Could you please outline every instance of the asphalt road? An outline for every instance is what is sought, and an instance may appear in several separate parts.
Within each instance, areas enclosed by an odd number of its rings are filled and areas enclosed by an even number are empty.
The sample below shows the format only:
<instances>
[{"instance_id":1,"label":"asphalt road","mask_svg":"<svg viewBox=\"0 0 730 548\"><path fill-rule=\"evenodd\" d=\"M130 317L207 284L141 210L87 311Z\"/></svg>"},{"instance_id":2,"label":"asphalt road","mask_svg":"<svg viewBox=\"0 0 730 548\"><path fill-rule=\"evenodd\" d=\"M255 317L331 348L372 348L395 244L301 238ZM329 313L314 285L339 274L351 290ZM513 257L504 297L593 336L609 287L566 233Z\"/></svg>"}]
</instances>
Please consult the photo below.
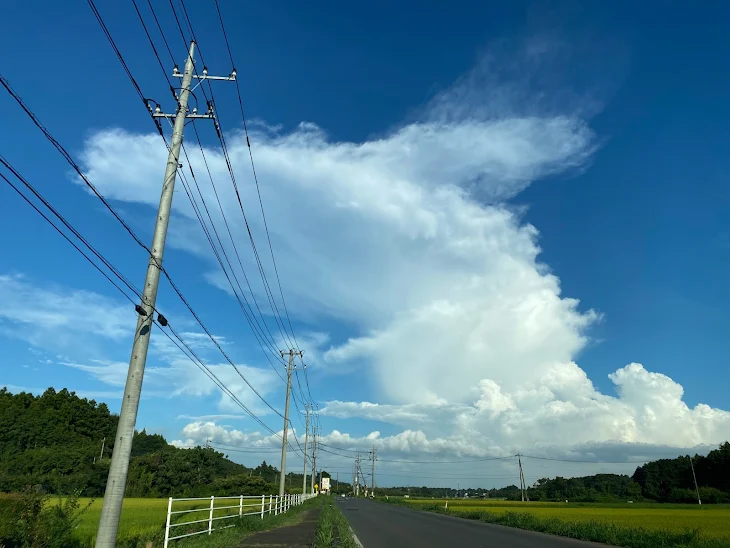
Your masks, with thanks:
<instances>
[{"instance_id":1,"label":"asphalt road","mask_svg":"<svg viewBox=\"0 0 730 548\"><path fill-rule=\"evenodd\" d=\"M364 548L429 548L462 546L472 548L490 547L499 548L606 548L606 545L553 536L539 533L420 511L398 506L361 499L347 499L337 498L337 506L347 518L353 530Z\"/></svg>"}]
</instances>

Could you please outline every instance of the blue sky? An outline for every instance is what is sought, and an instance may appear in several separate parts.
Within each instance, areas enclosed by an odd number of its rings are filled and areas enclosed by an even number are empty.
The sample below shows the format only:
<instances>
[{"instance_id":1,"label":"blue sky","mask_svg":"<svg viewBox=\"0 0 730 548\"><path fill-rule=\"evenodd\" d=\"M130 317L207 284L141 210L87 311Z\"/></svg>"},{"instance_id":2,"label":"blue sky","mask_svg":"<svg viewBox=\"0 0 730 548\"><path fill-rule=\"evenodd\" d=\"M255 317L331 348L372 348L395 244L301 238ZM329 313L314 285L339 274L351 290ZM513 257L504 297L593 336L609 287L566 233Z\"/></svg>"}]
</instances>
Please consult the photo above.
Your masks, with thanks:
<instances>
[{"instance_id":1,"label":"blue sky","mask_svg":"<svg viewBox=\"0 0 730 548\"><path fill-rule=\"evenodd\" d=\"M222 0L282 283L329 444L356 450L378 444L382 455L415 459L502 455L517 451L621 461L710 446L730 437L726 330L730 241L728 174L727 76L721 69L730 49L722 31L727 8L702 2L676 9L657 4L509 3L456 2L448 5L408 2L351 6L330 2L243 5ZM151 123L87 5L37 1L9 6L1 23L2 73L145 242L149 241L166 156ZM0 268L0 332L6 364L0 382L34 391L63 386L118 406L134 321L129 305L5 185L0 202L3 258ZM135 283L141 286L145 257L3 90L0 152ZM276 409L283 407L283 390L225 285L179 184L165 266L228 353ZM138 425L185 443L213 439L242 446L276 444L240 415L157 335L154 339ZM99 9L144 93L172 109L166 85L131 3L99 2ZM219 114L258 247L268 254L232 84L214 85ZM159 306L271 427L281 431L281 420L260 404L206 339L168 285L162 284ZM210 74L227 74L231 69L212 1L186 3ZM211 126L198 125L218 185L226 188L226 208L261 303L265 302ZM182 67L186 48L166 2L153 2L175 57ZM199 179L203 170L190 127L185 137ZM497 473L472 481L486 485L512 482ZM545 473L578 474L584 468L563 464L571 469L545 468ZM393 464L389 484L410 479ZM349 469L350 462L330 455L331 465ZM146 6L140 6L151 30L154 23Z\"/></svg>"}]
</instances>

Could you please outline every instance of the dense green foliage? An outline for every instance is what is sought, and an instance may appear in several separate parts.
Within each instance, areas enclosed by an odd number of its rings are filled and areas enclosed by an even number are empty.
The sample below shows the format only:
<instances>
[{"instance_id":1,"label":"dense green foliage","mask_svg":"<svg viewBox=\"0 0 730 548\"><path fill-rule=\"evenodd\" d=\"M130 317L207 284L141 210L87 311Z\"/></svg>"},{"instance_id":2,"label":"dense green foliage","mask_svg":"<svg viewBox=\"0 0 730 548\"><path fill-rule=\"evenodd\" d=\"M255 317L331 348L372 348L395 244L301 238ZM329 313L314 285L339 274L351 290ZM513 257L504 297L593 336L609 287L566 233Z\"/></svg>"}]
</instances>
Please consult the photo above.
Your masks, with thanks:
<instances>
[{"instance_id":1,"label":"dense green foliage","mask_svg":"<svg viewBox=\"0 0 730 548\"><path fill-rule=\"evenodd\" d=\"M37 486L43 493L58 494L79 493L83 496L97 497L103 495L118 417L110 412L105 404L81 398L65 389L58 392L51 388L40 396L24 393L12 394L4 388L0 392L0 492L20 492L28 486ZM135 432L126 495L134 497L236 495L256 495L273 492L278 489L278 470L264 462L255 470L230 461L224 454L211 448L197 447L190 449L182 449L169 445L161 435ZM301 486L302 474L292 474L287 476L287 485ZM102 440L106 440L102 454Z\"/></svg>"},{"instance_id":2,"label":"dense green foliage","mask_svg":"<svg viewBox=\"0 0 730 548\"><path fill-rule=\"evenodd\" d=\"M642 495L647 498L661 502L691 502L696 500L697 496L695 492L694 482L689 455L673 459L664 459L648 463L638 468L632 478L642 487ZM706 456L695 455L692 459L702 502L713 503L730 502L730 443L725 442L717 449L712 451Z\"/></svg>"},{"instance_id":3,"label":"dense green foliage","mask_svg":"<svg viewBox=\"0 0 730 548\"><path fill-rule=\"evenodd\" d=\"M80 546L80 541L73 536L89 506L81 507L78 496L72 496L50 503L49 497L36 488L26 488L21 493L0 496L0 546L7 548L21 547L26 548L72 548Z\"/></svg>"},{"instance_id":4,"label":"dense green foliage","mask_svg":"<svg viewBox=\"0 0 730 548\"><path fill-rule=\"evenodd\" d=\"M540 479L532 487L528 489L526 494L529 500L568 500L576 502L605 502L633 500L641 499L641 486L627 476L612 474L598 474L593 476L566 479L561 477L553 479ZM518 490L508 498L515 500L519 499L521 495Z\"/></svg>"}]
</instances>

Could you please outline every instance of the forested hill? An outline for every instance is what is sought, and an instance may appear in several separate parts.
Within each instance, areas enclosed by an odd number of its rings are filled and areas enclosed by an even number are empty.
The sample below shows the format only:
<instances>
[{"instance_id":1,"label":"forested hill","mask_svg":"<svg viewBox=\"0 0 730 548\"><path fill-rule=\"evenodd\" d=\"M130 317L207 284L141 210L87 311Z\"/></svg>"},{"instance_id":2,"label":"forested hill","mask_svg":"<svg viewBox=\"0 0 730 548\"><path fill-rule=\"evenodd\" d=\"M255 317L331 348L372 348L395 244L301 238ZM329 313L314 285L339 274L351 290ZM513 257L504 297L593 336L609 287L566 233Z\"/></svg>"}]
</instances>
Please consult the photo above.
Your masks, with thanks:
<instances>
[{"instance_id":1,"label":"forested hill","mask_svg":"<svg viewBox=\"0 0 730 548\"><path fill-rule=\"evenodd\" d=\"M41 485L46 492L66 494L80 491L83 496L101 496L104 491L118 417L110 412L106 404L80 398L66 389L57 392L50 387L41 397L26 393L13 394L4 388L0 392L0 491L18 491L29 485ZM168 444L162 435L135 432L127 489L127 496L208 496L212 494L263 494L271 491L278 471L265 463L253 470L229 460L221 453L209 448L179 449ZM104 451L101 455L102 442L105 438Z\"/></svg>"},{"instance_id":2,"label":"forested hill","mask_svg":"<svg viewBox=\"0 0 730 548\"><path fill-rule=\"evenodd\" d=\"M101 496L104 491L118 416L111 413L105 404L80 398L67 390L48 389L41 397L26 393L12 394L4 388L0 390L0 491L18 491L29 485L38 485L50 493L66 494L77 492L85 496ZM127 489L127 496L164 496L257 495L278 491L278 470L265 462L254 469L232 462L223 454L211 448L180 449L169 445L162 435L135 432ZM577 478L540 479L526 491L531 500L609 501L614 500L651 500L661 502L696 502L692 472L688 455L648 463L636 469L632 477L606 474ZM730 502L730 443L726 442L706 456L695 456L693 461L703 503ZM422 487L378 489L383 493L429 496L455 496L455 489ZM510 486L499 489L468 489L461 491L471 496L521 498L518 487ZM302 474L287 474L287 485L301 492ZM105 438L104 453L100 453Z\"/></svg>"}]
</instances>

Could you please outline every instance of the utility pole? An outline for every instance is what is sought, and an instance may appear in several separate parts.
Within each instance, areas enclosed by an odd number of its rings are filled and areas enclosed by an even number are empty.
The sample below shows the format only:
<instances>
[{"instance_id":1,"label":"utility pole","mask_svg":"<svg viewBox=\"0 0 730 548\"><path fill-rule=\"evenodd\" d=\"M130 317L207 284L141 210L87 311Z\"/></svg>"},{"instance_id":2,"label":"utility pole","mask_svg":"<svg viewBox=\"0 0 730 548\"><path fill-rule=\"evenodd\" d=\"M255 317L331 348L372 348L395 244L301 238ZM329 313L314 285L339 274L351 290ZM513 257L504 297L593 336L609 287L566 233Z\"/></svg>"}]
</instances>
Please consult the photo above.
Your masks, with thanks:
<instances>
[{"instance_id":1,"label":"utility pole","mask_svg":"<svg viewBox=\"0 0 730 548\"><path fill-rule=\"evenodd\" d=\"M360 478L362 477L364 481L364 477L361 468L361 457L358 452L355 462L355 475L356 479L355 484L355 497L359 496L360 486ZM364 485L366 485L364 482L363 480Z\"/></svg>"},{"instance_id":2,"label":"utility pole","mask_svg":"<svg viewBox=\"0 0 730 548\"><path fill-rule=\"evenodd\" d=\"M294 367L294 356L302 356L303 352L291 349L288 351L289 361L287 369L287 383L286 392L284 426L282 442L281 469L281 475L279 485L279 496L282 497L285 492L286 460L287 446L287 437L289 425L289 410L292 372ZM285 351L281 351L282 358L286 353Z\"/></svg>"},{"instance_id":3,"label":"utility pole","mask_svg":"<svg viewBox=\"0 0 730 548\"><path fill-rule=\"evenodd\" d=\"M354 464L353 465L353 474L352 479L353 477L352 486L352 490L353 496L356 496L357 471L356 463Z\"/></svg>"},{"instance_id":4,"label":"utility pole","mask_svg":"<svg viewBox=\"0 0 730 548\"><path fill-rule=\"evenodd\" d=\"M701 505L701 501L698 486L696 477L693 465L693 459L690 455L690 461L693 477L697 495L698 500L698 504Z\"/></svg>"},{"instance_id":5,"label":"utility pole","mask_svg":"<svg viewBox=\"0 0 730 548\"><path fill-rule=\"evenodd\" d=\"M307 473L308 446L309 432L309 415L310 411L309 404L305 404L306 414L306 426L304 454L304 461L303 484L303 488L302 493L306 495Z\"/></svg>"},{"instance_id":6,"label":"utility pole","mask_svg":"<svg viewBox=\"0 0 730 548\"><path fill-rule=\"evenodd\" d=\"M525 500L525 485L523 471L521 463L521 456L518 452L517 457L518 455L518 461L520 480L521 499L523 503Z\"/></svg>"},{"instance_id":7,"label":"utility pole","mask_svg":"<svg viewBox=\"0 0 730 548\"><path fill-rule=\"evenodd\" d=\"M373 445L373 448L371 454L372 465L371 476L371 495L374 496L375 474L375 470L376 452L375 445Z\"/></svg>"},{"instance_id":8,"label":"utility pole","mask_svg":"<svg viewBox=\"0 0 730 548\"><path fill-rule=\"evenodd\" d=\"M176 114L163 114L158 105L153 112L148 103L148 108L155 119L163 118L174 119L171 143L167 161L158 211L142 296L141 303L135 307L138 317L128 372L116 434L96 540L96 548L115 548L122 505L127 479L129 463L152 325L157 295L177 170L186 119L195 118L215 119L210 104L207 114L188 113L188 102L193 78L236 81L235 69L228 77L212 77L207 75L207 69L200 75L194 74L194 64L195 42L191 42L183 73L175 67L172 76L182 78ZM158 320L162 326L167 325L167 320L158 314Z\"/></svg>"},{"instance_id":9,"label":"utility pole","mask_svg":"<svg viewBox=\"0 0 730 548\"><path fill-rule=\"evenodd\" d=\"M314 486L316 474L316 447L317 443L316 441L317 431L317 427L313 427L312 453L312 461L313 459L311 474L311 493L315 494L314 493Z\"/></svg>"},{"instance_id":10,"label":"utility pole","mask_svg":"<svg viewBox=\"0 0 730 548\"><path fill-rule=\"evenodd\" d=\"M102 441L101 449L99 459L101 463L101 461L103 457L104 446L105 442L105 436ZM96 462L96 457L94 457L94 465Z\"/></svg>"}]
</instances>

